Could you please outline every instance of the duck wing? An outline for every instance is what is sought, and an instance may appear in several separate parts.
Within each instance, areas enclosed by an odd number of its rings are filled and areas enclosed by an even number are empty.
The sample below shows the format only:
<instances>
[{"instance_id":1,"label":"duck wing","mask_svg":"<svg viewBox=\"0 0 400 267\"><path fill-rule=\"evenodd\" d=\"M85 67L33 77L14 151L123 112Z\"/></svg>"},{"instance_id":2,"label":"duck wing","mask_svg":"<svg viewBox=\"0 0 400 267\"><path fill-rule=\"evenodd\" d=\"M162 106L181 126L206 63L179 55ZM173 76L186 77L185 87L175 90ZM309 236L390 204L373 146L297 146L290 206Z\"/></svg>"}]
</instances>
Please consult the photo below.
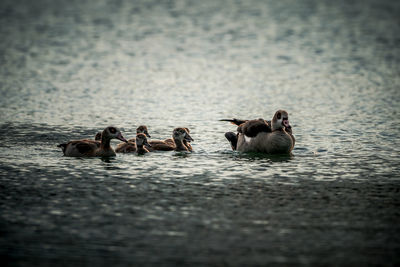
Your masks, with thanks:
<instances>
[{"instance_id":1,"label":"duck wing","mask_svg":"<svg viewBox=\"0 0 400 267\"><path fill-rule=\"evenodd\" d=\"M243 134L249 137L254 137L258 135L258 133L263 132L272 132L271 128L269 123L263 119L260 119L256 120L251 120L247 121L239 126L237 130L238 132Z\"/></svg>"},{"instance_id":2,"label":"duck wing","mask_svg":"<svg viewBox=\"0 0 400 267\"><path fill-rule=\"evenodd\" d=\"M97 149L97 144L93 142L94 143L82 141L80 142L75 144L75 146L79 153L84 154L88 154L88 153L93 151Z\"/></svg>"}]
</instances>

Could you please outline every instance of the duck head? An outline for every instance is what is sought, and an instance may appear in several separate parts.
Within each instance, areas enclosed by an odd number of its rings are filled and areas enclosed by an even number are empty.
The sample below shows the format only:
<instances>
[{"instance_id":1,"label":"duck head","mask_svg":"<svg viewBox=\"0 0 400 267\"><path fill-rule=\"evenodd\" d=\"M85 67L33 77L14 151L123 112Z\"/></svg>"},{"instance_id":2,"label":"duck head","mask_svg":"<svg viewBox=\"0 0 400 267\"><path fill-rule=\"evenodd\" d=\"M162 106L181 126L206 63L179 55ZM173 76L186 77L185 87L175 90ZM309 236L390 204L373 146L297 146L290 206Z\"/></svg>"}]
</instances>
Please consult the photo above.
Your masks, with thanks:
<instances>
[{"instance_id":1,"label":"duck head","mask_svg":"<svg viewBox=\"0 0 400 267\"><path fill-rule=\"evenodd\" d=\"M150 147L152 146L148 143L146 135L143 133L138 133L136 136L136 142L137 146L141 146L145 145L149 147Z\"/></svg>"},{"instance_id":2,"label":"duck head","mask_svg":"<svg viewBox=\"0 0 400 267\"><path fill-rule=\"evenodd\" d=\"M122 135L122 134L119 129L113 126L108 126L102 133L102 138L105 137L103 138L111 139L115 138L120 140L124 142L128 142Z\"/></svg>"},{"instance_id":3,"label":"duck head","mask_svg":"<svg viewBox=\"0 0 400 267\"><path fill-rule=\"evenodd\" d=\"M173 139L182 141L185 140L189 142L194 141L190 135L189 136L188 129L184 128L175 128L173 131Z\"/></svg>"},{"instance_id":4,"label":"duck head","mask_svg":"<svg viewBox=\"0 0 400 267\"><path fill-rule=\"evenodd\" d=\"M277 130L283 129L284 128L291 129L288 118L288 113L284 110L277 110L272 120L272 131Z\"/></svg>"},{"instance_id":5,"label":"duck head","mask_svg":"<svg viewBox=\"0 0 400 267\"><path fill-rule=\"evenodd\" d=\"M147 126L143 125L139 126L136 130L136 132L137 134L142 133L146 135L147 137L151 138L151 137L148 132Z\"/></svg>"}]
</instances>

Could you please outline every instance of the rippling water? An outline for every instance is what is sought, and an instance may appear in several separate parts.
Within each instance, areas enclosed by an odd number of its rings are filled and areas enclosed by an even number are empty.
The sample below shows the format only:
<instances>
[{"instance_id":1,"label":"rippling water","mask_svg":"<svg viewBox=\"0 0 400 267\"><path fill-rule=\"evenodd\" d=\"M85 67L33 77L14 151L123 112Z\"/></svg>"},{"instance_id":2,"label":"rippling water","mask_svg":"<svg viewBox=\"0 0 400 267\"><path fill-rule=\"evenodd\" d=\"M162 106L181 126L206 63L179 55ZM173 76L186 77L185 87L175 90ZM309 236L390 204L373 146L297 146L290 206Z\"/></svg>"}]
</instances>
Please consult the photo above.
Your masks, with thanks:
<instances>
[{"instance_id":1,"label":"rippling water","mask_svg":"<svg viewBox=\"0 0 400 267\"><path fill-rule=\"evenodd\" d=\"M0 5L0 113L0 208L0 255L12 266L48 266L77 264L81 266L156 265L327 265L344 266L380 265L393 266L399 263L400 118L400 4L395 1L105 1L2 1ZM132 138L138 125L146 124L153 139L168 138L174 126L190 127L195 152L191 154L168 152L140 156L125 154L108 159L63 157L56 145L67 140L92 137L98 131L112 124L121 128L125 137ZM271 118L277 109L286 109L296 137L296 145L292 156L271 156L233 153L224 137L224 132L235 130L234 126L217 120L224 118Z\"/></svg>"}]
</instances>

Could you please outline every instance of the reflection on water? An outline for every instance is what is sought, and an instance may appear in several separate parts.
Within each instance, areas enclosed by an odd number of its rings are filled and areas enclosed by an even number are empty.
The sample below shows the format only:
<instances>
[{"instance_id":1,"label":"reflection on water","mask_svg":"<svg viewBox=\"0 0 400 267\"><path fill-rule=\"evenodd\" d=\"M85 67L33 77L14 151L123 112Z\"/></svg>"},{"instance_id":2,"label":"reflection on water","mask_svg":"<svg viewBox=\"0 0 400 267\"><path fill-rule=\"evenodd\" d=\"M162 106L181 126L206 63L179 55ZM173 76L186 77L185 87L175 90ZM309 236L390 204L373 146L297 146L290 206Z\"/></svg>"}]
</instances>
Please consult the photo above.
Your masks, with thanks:
<instances>
[{"instance_id":1,"label":"reflection on water","mask_svg":"<svg viewBox=\"0 0 400 267\"><path fill-rule=\"evenodd\" d=\"M0 94L0 148L0 233L0 254L11 265L72 265L180 265L394 265L399 262L398 254L399 240L398 211L400 132L399 19L400 5L394 1L250 1L81 1L6 1L0 3ZM193 140L194 153L156 152L142 156L123 154L110 158L64 158L57 144L73 139L90 138L109 125L119 126L126 138L134 138L137 125L146 124L153 139L170 138L174 127L189 127ZM297 140L292 156L233 153L224 137L225 131L234 131L236 126L218 120L224 118L271 118L277 109L286 109Z\"/></svg>"}]
</instances>

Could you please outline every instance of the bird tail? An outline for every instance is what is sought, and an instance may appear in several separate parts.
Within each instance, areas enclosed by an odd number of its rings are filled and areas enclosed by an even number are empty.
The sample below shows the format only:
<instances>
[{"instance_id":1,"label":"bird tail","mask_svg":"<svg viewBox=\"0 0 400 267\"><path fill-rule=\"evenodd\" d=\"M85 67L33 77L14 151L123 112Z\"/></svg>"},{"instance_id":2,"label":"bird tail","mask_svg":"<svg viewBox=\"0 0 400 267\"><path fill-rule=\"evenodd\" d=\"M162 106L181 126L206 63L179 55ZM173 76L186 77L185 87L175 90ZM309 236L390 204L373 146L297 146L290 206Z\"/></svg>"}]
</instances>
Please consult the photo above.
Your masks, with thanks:
<instances>
[{"instance_id":1,"label":"bird tail","mask_svg":"<svg viewBox=\"0 0 400 267\"><path fill-rule=\"evenodd\" d=\"M63 143L64 144L60 144L56 146L59 147L62 149L63 153L65 153L65 150L67 146L67 144Z\"/></svg>"},{"instance_id":2,"label":"bird tail","mask_svg":"<svg viewBox=\"0 0 400 267\"><path fill-rule=\"evenodd\" d=\"M232 119L221 119L218 121L227 121L232 123L233 124L238 126L246 122L248 120L242 120L234 118Z\"/></svg>"}]
</instances>

